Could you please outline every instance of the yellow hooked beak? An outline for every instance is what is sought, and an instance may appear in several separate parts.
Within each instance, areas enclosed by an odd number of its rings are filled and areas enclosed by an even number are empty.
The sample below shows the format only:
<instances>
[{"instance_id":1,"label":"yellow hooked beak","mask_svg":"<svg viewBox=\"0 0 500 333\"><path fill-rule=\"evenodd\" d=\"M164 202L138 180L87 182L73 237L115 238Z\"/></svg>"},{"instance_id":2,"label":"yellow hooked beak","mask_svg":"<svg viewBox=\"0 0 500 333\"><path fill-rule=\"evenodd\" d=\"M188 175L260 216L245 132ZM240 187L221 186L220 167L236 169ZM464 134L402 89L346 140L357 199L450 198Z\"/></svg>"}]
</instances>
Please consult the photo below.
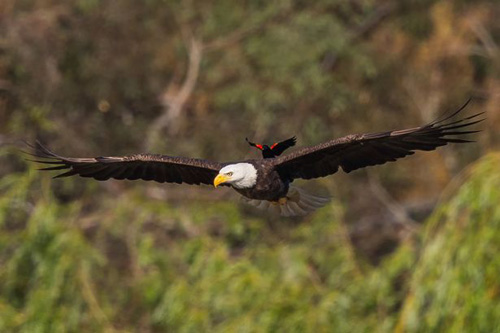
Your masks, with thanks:
<instances>
[{"instance_id":1,"label":"yellow hooked beak","mask_svg":"<svg viewBox=\"0 0 500 333\"><path fill-rule=\"evenodd\" d=\"M218 185L219 185L226 182L231 178L226 175L222 174L218 174L215 178L213 183L214 185L214 187L218 187Z\"/></svg>"}]
</instances>

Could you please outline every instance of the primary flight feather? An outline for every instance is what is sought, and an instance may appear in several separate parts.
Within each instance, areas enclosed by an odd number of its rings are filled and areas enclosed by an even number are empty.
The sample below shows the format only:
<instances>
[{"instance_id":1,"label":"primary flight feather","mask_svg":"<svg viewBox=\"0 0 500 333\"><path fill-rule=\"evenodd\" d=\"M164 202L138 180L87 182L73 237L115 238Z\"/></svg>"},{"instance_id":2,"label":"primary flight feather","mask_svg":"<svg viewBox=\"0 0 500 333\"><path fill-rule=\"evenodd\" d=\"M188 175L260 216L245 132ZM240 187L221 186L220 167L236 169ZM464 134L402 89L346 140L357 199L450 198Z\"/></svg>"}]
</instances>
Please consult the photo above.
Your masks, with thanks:
<instances>
[{"instance_id":1,"label":"primary flight feather","mask_svg":"<svg viewBox=\"0 0 500 333\"><path fill-rule=\"evenodd\" d=\"M295 144L295 137L273 145L278 151L261 159L254 159L236 162L223 163L202 159L153 154L140 154L118 157L70 158L57 155L38 142L33 147L33 155L38 158L35 162L53 165L40 170L65 170L54 178L77 175L98 180L119 179L155 181L159 182L215 185L229 185L244 196L248 202L260 208L274 209L286 216L304 215L326 204L328 199L310 194L290 185L296 178L309 179L327 176L336 173L340 168L347 173L360 168L395 161L419 150L429 151L450 143L459 143L470 142L460 136L479 132L467 128L485 119L478 119L481 113L453 121L449 120L463 111L468 102L463 107L450 115L423 126L402 130L374 133L349 135L313 146L303 148L286 155L280 155L283 151ZM256 146L247 139L250 145Z\"/></svg>"}]
</instances>

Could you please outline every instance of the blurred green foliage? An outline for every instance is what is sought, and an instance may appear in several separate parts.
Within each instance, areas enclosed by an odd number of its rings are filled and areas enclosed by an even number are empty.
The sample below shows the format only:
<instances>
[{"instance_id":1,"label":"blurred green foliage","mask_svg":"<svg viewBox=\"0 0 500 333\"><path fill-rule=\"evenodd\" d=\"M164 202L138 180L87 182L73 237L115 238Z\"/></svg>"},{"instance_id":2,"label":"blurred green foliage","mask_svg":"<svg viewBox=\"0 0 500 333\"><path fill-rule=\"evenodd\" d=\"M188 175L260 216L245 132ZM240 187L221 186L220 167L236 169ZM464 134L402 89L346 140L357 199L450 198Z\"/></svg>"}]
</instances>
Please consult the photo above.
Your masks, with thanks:
<instances>
[{"instance_id":1,"label":"blurred green foliage","mask_svg":"<svg viewBox=\"0 0 500 333\"><path fill-rule=\"evenodd\" d=\"M290 0L268 1L191 0L105 1L2 0L0 10L0 332L492 332L499 332L500 305L499 218L500 174L498 153L491 153L463 171L465 166L499 145L500 121L500 6L494 1L451 0L399 1ZM147 151L228 160L259 156L243 140L247 136L257 142L271 142L297 135L301 147L346 134L402 128L420 124L461 105L469 96L475 97L466 114L486 111L488 119L476 144L454 146L371 169L298 184L314 191L333 194L332 204L305 218L281 219L241 205L230 191L140 182L96 182L85 179L52 179L36 171L8 146L23 140L40 139L64 155L116 155ZM401 220L394 207L409 215Z\"/></svg>"},{"instance_id":2,"label":"blurred green foliage","mask_svg":"<svg viewBox=\"0 0 500 333\"><path fill-rule=\"evenodd\" d=\"M496 332L499 326L500 283L498 279L500 242L500 187L499 154L491 154L479 161L449 191L450 198L445 198L417 239L409 240L377 266L369 265L355 255L345 226L341 206L333 205L322 210L304 224L282 226L288 232L270 233L263 218L244 219L232 203L216 202L207 207L191 205L189 210L172 207L160 200L144 199L139 190L130 190L90 211L86 213L82 203L61 204L52 196L48 177L40 177L32 169L3 178L1 182L0 221L2 227L0 241L0 330L4 332L158 331L193 332L330 332L334 327L337 332L397 331L406 332Z\"/></svg>"},{"instance_id":3,"label":"blurred green foliage","mask_svg":"<svg viewBox=\"0 0 500 333\"><path fill-rule=\"evenodd\" d=\"M418 263L412 275L409 290L402 313L401 327L406 331L424 332L435 331L446 331L495 332L500 329L500 285L498 277L500 270L500 204L500 154L496 153L488 155L467 171L465 183L459 187L453 197L440 205L427 225L423 246Z\"/></svg>"}]
</instances>

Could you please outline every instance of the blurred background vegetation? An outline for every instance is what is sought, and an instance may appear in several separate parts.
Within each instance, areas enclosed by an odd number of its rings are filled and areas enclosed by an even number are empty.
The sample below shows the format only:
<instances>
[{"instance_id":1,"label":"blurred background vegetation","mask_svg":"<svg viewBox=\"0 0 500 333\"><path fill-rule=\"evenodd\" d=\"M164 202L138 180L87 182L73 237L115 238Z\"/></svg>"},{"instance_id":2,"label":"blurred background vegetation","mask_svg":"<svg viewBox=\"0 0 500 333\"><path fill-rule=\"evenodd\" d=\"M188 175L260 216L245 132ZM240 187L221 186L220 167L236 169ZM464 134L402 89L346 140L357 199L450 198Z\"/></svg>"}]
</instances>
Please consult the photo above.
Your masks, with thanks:
<instances>
[{"instance_id":1,"label":"blurred background vegetation","mask_svg":"<svg viewBox=\"0 0 500 333\"><path fill-rule=\"evenodd\" d=\"M1 0L0 13L0 332L500 332L500 153L496 152L500 141L500 5L494 0L407 1L341 0L300 1L160 0L136 1L72 0ZM351 133L379 131L420 125L462 105L470 96L474 98L467 113L488 112L476 144L450 146L432 153L422 153L393 164L302 183L313 192L333 195L332 204L307 217L293 219L270 216L238 203L238 196L229 190L136 182L99 182L78 178L51 181L50 175L37 172L14 147L20 147L20 140L40 140L56 151L69 156L121 155L144 151L225 160L259 157L243 140L247 136L258 142L271 142L297 135L300 147Z\"/></svg>"}]
</instances>

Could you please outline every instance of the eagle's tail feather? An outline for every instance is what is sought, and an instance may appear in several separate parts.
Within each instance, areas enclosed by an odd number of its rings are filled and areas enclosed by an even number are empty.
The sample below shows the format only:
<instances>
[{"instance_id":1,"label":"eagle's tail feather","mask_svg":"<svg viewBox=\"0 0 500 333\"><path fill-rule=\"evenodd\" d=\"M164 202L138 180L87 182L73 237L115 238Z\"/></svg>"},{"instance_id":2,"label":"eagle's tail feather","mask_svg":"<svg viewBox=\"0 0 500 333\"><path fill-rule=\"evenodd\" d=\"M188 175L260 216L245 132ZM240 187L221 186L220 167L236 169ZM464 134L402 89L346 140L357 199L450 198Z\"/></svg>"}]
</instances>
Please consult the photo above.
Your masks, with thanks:
<instances>
[{"instance_id":1,"label":"eagle's tail feather","mask_svg":"<svg viewBox=\"0 0 500 333\"><path fill-rule=\"evenodd\" d=\"M243 200L247 203L263 210L273 211L278 214L288 217L297 216L304 216L327 204L330 200L330 198L311 194L302 189L291 186L286 197L282 198L278 202L273 202L265 200L256 200L243 197Z\"/></svg>"}]
</instances>

